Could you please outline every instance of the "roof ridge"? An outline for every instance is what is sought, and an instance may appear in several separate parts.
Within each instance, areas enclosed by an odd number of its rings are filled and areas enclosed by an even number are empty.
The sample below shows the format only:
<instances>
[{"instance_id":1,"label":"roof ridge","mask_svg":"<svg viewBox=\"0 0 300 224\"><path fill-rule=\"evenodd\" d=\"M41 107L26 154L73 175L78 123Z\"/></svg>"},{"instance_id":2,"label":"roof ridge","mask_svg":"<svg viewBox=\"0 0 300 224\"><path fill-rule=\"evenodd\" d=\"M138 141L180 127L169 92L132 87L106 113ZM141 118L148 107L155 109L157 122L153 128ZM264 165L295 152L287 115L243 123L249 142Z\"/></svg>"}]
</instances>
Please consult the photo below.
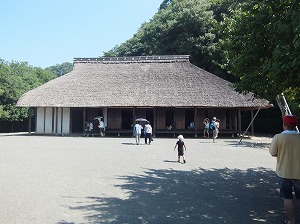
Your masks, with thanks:
<instances>
[{"instance_id":1,"label":"roof ridge","mask_svg":"<svg viewBox=\"0 0 300 224\"><path fill-rule=\"evenodd\" d=\"M111 57L83 58L74 58L74 63L121 63L142 62L148 62L146 63L153 62L174 62L185 61L189 61L189 55L155 55L151 56L135 56L115 57Z\"/></svg>"}]
</instances>

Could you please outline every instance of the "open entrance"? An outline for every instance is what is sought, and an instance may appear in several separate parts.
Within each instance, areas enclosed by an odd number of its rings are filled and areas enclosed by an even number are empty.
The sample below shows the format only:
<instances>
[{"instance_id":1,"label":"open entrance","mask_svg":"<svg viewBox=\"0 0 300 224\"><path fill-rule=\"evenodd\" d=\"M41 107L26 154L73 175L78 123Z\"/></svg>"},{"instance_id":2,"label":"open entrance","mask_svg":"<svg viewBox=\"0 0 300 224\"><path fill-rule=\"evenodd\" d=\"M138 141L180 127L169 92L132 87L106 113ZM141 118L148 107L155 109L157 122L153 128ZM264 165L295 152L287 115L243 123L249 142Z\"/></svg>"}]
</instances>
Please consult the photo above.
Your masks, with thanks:
<instances>
[{"instance_id":1,"label":"open entrance","mask_svg":"<svg viewBox=\"0 0 300 224\"><path fill-rule=\"evenodd\" d=\"M170 127L170 126L174 128L175 128L174 123L174 110L166 110L165 113L165 127Z\"/></svg>"},{"instance_id":2,"label":"open entrance","mask_svg":"<svg viewBox=\"0 0 300 224\"><path fill-rule=\"evenodd\" d=\"M185 127L188 128L191 122L194 122L194 110L186 110L185 113Z\"/></svg>"},{"instance_id":3,"label":"open entrance","mask_svg":"<svg viewBox=\"0 0 300 224\"><path fill-rule=\"evenodd\" d=\"M123 109L122 113L121 117L122 115L121 129L132 129L133 119L133 114L131 110L124 110Z\"/></svg>"},{"instance_id":4,"label":"open entrance","mask_svg":"<svg viewBox=\"0 0 300 224\"><path fill-rule=\"evenodd\" d=\"M71 132L74 133L82 133L83 131L83 122L84 124L83 117L83 109L72 108L71 113Z\"/></svg>"},{"instance_id":5,"label":"open entrance","mask_svg":"<svg viewBox=\"0 0 300 224\"><path fill-rule=\"evenodd\" d=\"M153 125L153 119L154 121L153 117L154 119L153 110L146 110L146 119L151 123L149 124Z\"/></svg>"}]
</instances>

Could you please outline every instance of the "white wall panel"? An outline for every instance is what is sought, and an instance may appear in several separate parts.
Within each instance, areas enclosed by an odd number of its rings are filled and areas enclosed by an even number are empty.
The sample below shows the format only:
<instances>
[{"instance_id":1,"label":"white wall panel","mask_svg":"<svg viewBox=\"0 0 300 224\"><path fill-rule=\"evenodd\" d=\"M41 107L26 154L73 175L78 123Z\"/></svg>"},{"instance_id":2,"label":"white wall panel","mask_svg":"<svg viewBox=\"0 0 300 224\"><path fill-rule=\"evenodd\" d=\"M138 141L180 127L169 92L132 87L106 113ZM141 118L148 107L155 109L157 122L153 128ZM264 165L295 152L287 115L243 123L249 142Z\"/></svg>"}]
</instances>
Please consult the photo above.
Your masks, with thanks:
<instances>
[{"instance_id":1,"label":"white wall panel","mask_svg":"<svg viewBox=\"0 0 300 224\"><path fill-rule=\"evenodd\" d=\"M43 134L44 132L44 108L37 108L36 121L36 131L34 131L38 134Z\"/></svg>"},{"instance_id":2,"label":"white wall panel","mask_svg":"<svg viewBox=\"0 0 300 224\"><path fill-rule=\"evenodd\" d=\"M51 134L53 133L52 129L53 131L53 120L52 122L53 116L53 112L52 114L53 109L51 108L46 108L45 113L45 134Z\"/></svg>"},{"instance_id":3,"label":"white wall panel","mask_svg":"<svg viewBox=\"0 0 300 224\"><path fill-rule=\"evenodd\" d=\"M69 134L70 132L70 108L63 108L63 133L65 134Z\"/></svg>"},{"instance_id":4,"label":"white wall panel","mask_svg":"<svg viewBox=\"0 0 300 224\"><path fill-rule=\"evenodd\" d=\"M70 134L70 108L37 108L36 121L36 133L39 134Z\"/></svg>"}]
</instances>

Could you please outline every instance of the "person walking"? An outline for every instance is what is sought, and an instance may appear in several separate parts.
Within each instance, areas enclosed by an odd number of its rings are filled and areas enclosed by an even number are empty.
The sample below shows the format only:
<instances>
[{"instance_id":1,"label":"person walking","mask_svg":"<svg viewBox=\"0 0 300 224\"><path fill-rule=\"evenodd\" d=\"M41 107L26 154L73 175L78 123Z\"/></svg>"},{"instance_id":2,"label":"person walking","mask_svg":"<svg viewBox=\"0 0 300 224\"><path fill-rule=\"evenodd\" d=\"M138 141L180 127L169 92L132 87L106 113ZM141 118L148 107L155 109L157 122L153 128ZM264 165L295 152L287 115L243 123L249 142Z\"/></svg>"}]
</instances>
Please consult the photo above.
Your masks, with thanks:
<instances>
[{"instance_id":1,"label":"person walking","mask_svg":"<svg viewBox=\"0 0 300 224\"><path fill-rule=\"evenodd\" d=\"M294 130L298 124L298 117L293 115L287 115L283 117L283 132L279 134L276 134L272 140L271 145L269 151L272 156L277 157L276 174L278 175L279 179L280 197L284 198L283 199L283 205L285 210L287 214L288 219L284 221L284 223L291 224L296 224L295 212L294 208L293 197L293 188L295 195L296 199L300 199L300 133Z\"/></svg>"},{"instance_id":2,"label":"person walking","mask_svg":"<svg viewBox=\"0 0 300 224\"><path fill-rule=\"evenodd\" d=\"M210 124L210 128L213 132L213 143L215 143L215 139L218 137L220 121L219 119L215 119L217 118L215 117L214 116Z\"/></svg>"},{"instance_id":3,"label":"person walking","mask_svg":"<svg viewBox=\"0 0 300 224\"><path fill-rule=\"evenodd\" d=\"M93 123L91 120L89 123L89 132L92 136L93 138L94 136L94 132Z\"/></svg>"},{"instance_id":4,"label":"person walking","mask_svg":"<svg viewBox=\"0 0 300 224\"><path fill-rule=\"evenodd\" d=\"M85 132L84 136L88 137L89 135L89 123L87 120L85 123Z\"/></svg>"},{"instance_id":5,"label":"person walking","mask_svg":"<svg viewBox=\"0 0 300 224\"><path fill-rule=\"evenodd\" d=\"M187 163L186 162L184 155L184 151L186 151L186 147L184 142L183 141L184 137L181 135L179 135L178 138L178 140L175 145L174 150L174 152L177 146L178 150L178 161L180 164L180 158L182 155L183 159L183 163Z\"/></svg>"},{"instance_id":6,"label":"person walking","mask_svg":"<svg viewBox=\"0 0 300 224\"><path fill-rule=\"evenodd\" d=\"M102 136L102 138L105 134L104 135L105 128L104 123L102 119L103 118L100 118L98 128L99 126L100 136Z\"/></svg>"},{"instance_id":7,"label":"person walking","mask_svg":"<svg viewBox=\"0 0 300 224\"><path fill-rule=\"evenodd\" d=\"M151 144L152 138L152 126L151 126L149 121L146 121L146 123L144 127L145 143L146 145L148 141L149 143L150 144ZM147 141L147 139L148 139L150 140Z\"/></svg>"},{"instance_id":8,"label":"person walking","mask_svg":"<svg viewBox=\"0 0 300 224\"><path fill-rule=\"evenodd\" d=\"M137 146L140 142L140 138L142 131L143 127L140 125L138 121L136 121L136 123L133 129L133 135L135 138L135 139Z\"/></svg>"}]
</instances>

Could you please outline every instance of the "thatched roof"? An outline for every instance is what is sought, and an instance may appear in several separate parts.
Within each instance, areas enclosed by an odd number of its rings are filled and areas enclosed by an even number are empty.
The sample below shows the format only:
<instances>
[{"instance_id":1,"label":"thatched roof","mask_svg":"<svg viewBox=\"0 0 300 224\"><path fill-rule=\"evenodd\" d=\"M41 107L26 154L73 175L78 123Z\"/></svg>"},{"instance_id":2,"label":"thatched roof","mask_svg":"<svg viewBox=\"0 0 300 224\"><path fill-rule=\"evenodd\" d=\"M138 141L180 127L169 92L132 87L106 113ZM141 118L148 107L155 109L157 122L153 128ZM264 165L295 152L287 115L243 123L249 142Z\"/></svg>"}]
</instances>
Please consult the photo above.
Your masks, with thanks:
<instances>
[{"instance_id":1,"label":"thatched roof","mask_svg":"<svg viewBox=\"0 0 300 224\"><path fill-rule=\"evenodd\" d=\"M24 94L18 101L17 106L24 107L192 107L238 107L247 108L270 107L269 101L261 99L252 100L252 94L244 95L240 94L233 90L231 83L195 66L189 62L189 56L185 55L178 56L149 56L112 58L75 58L73 70L69 73L48 82L43 85Z\"/></svg>"}]
</instances>

